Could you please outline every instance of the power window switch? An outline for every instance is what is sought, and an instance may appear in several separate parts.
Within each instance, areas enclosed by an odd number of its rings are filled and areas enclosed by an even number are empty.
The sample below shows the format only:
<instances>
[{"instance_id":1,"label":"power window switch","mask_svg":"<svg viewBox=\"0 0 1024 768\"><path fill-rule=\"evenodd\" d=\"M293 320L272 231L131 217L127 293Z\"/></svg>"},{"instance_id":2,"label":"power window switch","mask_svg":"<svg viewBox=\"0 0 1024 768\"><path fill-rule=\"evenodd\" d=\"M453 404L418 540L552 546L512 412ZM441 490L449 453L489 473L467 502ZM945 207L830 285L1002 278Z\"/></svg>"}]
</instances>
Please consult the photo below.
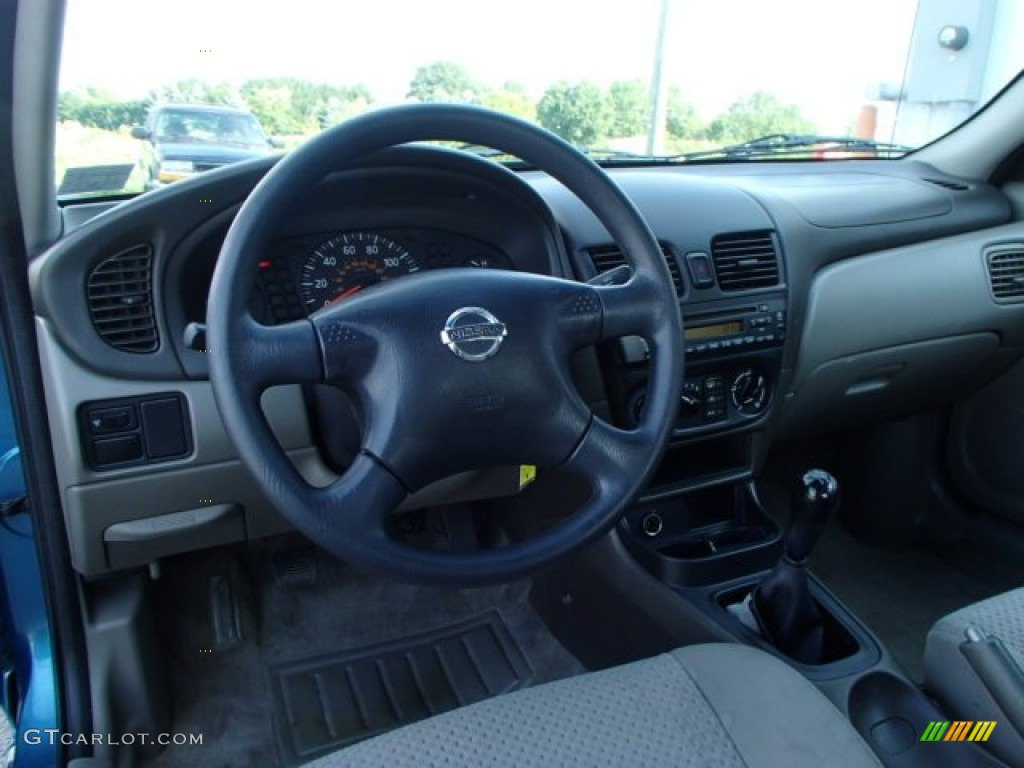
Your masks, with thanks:
<instances>
[{"instance_id":1,"label":"power window switch","mask_svg":"<svg viewBox=\"0 0 1024 768\"><path fill-rule=\"evenodd\" d=\"M130 405L125 405L93 410L88 413L86 418L90 434L97 435L102 435L130 431L136 428L137 424L134 407Z\"/></svg>"}]
</instances>

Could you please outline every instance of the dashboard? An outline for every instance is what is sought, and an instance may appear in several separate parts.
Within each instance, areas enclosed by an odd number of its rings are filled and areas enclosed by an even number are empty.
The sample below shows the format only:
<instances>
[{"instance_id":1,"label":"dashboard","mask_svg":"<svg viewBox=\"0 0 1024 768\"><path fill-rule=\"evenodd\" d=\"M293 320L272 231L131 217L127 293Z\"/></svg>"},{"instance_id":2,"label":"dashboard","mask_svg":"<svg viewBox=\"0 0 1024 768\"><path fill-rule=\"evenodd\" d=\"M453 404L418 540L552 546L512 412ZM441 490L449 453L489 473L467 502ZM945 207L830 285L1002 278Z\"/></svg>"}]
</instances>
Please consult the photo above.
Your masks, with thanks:
<instances>
[{"instance_id":1,"label":"dashboard","mask_svg":"<svg viewBox=\"0 0 1024 768\"><path fill-rule=\"evenodd\" d=\"M995 376L1024 351L1024 303L1006 302L994 293L992 259L1024 239L1006 198L994 187L944 176L925 164L906 160L611 169L611 174L644 215L660 243L684 318L687 367L673 445L651 487L652 495L715 479L752 476L772 441L934 407ZM52 433L75 568L93 576L187 549L267 536L289 527L255 490L223 429L208 381L208 350L185 331L202 323L218 252L237 209L274 160L263 159L215 171L121 205L68 208L68 235L32 263L31 276ZM402 147L328 178L298 200L285 225L252 260L259 277L251 302L254 317L268 324L297 319L389 280L408 280L437 269L503 269L590 280L629 262L592 214L560 184L540 172L517 173L480 158L440 148ZM264 411L282 446L307 478L327 482L359 447L360 421L344 394L328 387L282 387L264 396ZM644 406L647 359L643 339L628 338L579 352L573 364L576 387L595 413L627 429ZM506 494L510 479L500 474L461 478L413 497L410 506ZM176 439L157 445L150 424ZM199 501L217 499L216 514Z\"/></svg>"}]
</instances>

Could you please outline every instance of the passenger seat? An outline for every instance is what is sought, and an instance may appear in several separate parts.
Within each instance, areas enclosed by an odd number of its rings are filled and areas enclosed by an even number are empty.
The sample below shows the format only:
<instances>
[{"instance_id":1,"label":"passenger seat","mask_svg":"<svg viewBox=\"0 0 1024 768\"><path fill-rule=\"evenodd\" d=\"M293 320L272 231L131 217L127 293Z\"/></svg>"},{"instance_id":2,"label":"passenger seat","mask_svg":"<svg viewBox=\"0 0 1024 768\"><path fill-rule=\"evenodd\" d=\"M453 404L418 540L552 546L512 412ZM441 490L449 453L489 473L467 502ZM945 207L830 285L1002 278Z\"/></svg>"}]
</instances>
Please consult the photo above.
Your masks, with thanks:
<instances>
[{"instance_id":1,"label":"passenger seat","mask_svg":"<svg viewBox=\"0 0 1024 768\"><path fill-rule=\"evenodd\" d=\"M968 606L938 620L928 634L925 652L925 684L939 700L950 718L968 721L993 721L997 723L986 745L997 756L1014 766L1024 766L1024 587Z\"/></svg>"}]
</instances>

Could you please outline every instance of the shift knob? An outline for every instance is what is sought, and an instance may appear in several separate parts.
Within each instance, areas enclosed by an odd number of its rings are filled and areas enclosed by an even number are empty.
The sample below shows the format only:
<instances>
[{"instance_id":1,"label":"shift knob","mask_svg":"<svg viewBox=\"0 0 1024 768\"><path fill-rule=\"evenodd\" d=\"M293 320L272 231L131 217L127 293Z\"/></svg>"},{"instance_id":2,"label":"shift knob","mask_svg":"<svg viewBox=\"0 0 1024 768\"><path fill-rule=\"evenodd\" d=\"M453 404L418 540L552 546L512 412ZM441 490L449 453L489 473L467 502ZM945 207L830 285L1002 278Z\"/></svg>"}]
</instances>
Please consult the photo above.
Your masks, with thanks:
<instances>
[{"instance_id":1,"label":"shift knob","mask_svg":"<svg viewBox=\"0 0 1024 768\"><path fill-rule=\"evenodd\" d=\"M797 482L792 503L792 519L785 537L785 556L796 564L805 561L817 543L829 518L837 511L840 501L839 485L837 480L829 473L819 469L813 469L804 473Z\"/></svg>"}]
</instances>

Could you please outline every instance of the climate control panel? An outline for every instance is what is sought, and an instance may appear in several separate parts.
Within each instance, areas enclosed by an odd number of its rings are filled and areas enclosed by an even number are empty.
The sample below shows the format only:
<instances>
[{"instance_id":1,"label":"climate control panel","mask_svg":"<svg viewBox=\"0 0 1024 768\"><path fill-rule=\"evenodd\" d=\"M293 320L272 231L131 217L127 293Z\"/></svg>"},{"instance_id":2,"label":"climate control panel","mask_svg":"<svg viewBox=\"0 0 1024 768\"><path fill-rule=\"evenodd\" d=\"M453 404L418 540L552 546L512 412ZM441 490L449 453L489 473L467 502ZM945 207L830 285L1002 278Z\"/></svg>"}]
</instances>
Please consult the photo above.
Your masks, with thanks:
<instances>
[{"instance_id":1,"label":"climate control panel","mask_svg":"<svg viewBox=\"0 0 1024 768\"><path fill-rule=\"evenodd\" d=\"M680 395L680 404L677 420L677 430L696 430L700 428L721 428L753 420L762 415L768 410L773 394L773 382L768 373L755 366L748 365L735 368L725 367L715 369L709 372L689 376L684 382ZM633 396L630 406L630 414L634 423L640 419L645 403L645 390L638 390Z\"/></svg>"},{"instance_id":2,"label":"climate control panel","mask_svg":"<svg viewBox=\"0 0 1024 768\"><path fill-rule=\"evenodd\" d=\"M717 371L687 378L682 388L678 424L680 429L731 420L737 418L750 418L759 416L767 410L772 394L772 386L767 375L752 367L745 367L734 371Z\"/></svg>"}]
</instances>

